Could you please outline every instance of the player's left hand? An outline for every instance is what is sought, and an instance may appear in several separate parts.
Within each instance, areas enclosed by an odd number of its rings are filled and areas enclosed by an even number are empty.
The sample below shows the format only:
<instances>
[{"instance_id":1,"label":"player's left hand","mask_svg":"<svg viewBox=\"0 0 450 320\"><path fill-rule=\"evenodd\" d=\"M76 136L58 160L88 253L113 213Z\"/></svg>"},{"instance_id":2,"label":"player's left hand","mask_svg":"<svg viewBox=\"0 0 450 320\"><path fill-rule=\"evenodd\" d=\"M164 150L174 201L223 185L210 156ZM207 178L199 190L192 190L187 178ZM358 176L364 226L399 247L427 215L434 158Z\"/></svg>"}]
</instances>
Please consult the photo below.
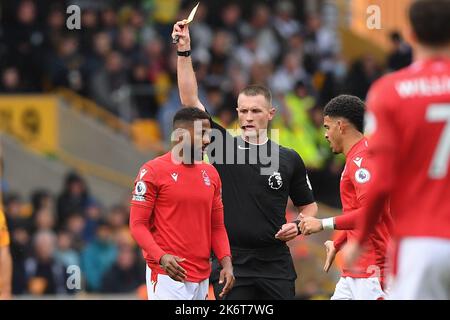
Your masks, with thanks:
<instances>
[{"instance_id":1,"label":"player's left hand","mask_svg":"<svg viewBox=\"0 0 450 320\"><path fill-rule=\"evenodd\" d=\"M326 259L323 270L328 273L329 270L333 263L337 252L336 251L333 241L326 241L324 244L324 245L326 249Z\"/></svg>"},{"instance_id":2,"label":"player's left hand","mask_svg":"<svg viewBox=\"0 0 450 320\"><path fill-rule=\"evenodd\" d=\"M342 252L344 266L349 267L351 267L359 256L360 256L362 250L360 245L355 241L350 241L343 247Z\"/></svg>"},{"instance_id":3,"label":"player's left hand","mask_svg":"<svg viewBox=\"0 0 450 320\"><path fill-rule=\"evenodd\" d=\"M287 223L282 226L280 231L279 231L275 234L275 238L282 241L287 242L295 238L298 234L298 229L296 224L294 223Z\"/></svg>"},{"instance_id":4,"label":"player's left hand","mask_svg":"<svg viewBox=\"0 0 450 320\"><path fill-rule=\"evenodd\" d=\"M313 217L303 217L300 223L300 229L302 234L307 236L313 234L313 233L317 233L323 230L323 228L321 220Z\"/></svg>"},{"instance_id":5,"label":"player's left hand","mask_svg":"<svg viewBox=\"0 0 450 320\"><path fill-rule=\"evenodd\" d=\"M219 295L220 298L222 298L232 289L234 285L235 279L233 272L233 268L231 267L226 267L221 270L219 278L219 284L223 284L225 280L225 284L220 294Z\"/></svg>"}]
</instances>

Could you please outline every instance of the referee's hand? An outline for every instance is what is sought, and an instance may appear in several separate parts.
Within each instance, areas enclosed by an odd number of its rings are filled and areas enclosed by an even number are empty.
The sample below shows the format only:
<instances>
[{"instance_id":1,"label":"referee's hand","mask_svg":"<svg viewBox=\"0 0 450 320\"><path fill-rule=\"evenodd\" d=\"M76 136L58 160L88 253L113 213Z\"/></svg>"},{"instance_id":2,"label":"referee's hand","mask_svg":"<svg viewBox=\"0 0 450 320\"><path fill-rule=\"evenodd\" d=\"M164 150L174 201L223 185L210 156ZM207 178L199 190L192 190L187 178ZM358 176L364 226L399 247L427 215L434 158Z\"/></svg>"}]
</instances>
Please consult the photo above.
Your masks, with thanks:
<instances>
[{"instance_id":1,"label":"referee's hand","mask_svg":"<svg viewBox=\"0 0 450 320\"><path fill-rule=\"evenodd\" d=\"M180 282L184 282L186 278L187 273L185 269L184 269L178 264L180 263L186 260L186 259L175 256L169 254L165 254L165 255L161 257L160 262L161 267L162 267L169 277L176 281Z\"/></svg>"},{"instance_id":2,"label":"referee's hand","mask_svg":"<svg viewBox=\"0 0 450 320\"><path fill-rule=\"evenodd\" d=\"M298 229L296 224L294 223L287 223L282 226L280 230L276 233L275 238L279 240L287 242L295 238L298 234Z\"/></svg>"},{"instance_id":3,"label":"referee's hand","mask_svg":"<svg viewBox=\"0 0 450 320\"><path fill-rule=\"evenodd\" d=\"M186 20L182 20L175 23L173 27L172 36L172 40L176 37L178 38L177 47L179 51L183 51L190 50L190 41L189 26L190 25L186 24Z\"/></svg>"}]
</instances>

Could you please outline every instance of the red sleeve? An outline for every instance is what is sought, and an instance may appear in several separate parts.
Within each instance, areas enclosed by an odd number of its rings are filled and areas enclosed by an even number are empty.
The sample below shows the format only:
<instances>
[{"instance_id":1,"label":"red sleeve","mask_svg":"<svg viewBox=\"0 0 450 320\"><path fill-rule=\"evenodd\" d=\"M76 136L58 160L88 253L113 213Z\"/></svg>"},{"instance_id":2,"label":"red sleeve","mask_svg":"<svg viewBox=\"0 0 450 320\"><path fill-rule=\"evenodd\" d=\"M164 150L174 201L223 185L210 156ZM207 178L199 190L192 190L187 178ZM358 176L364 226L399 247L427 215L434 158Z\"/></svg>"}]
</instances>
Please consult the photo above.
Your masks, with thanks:
<instances>
[{"instance_id":1,"label":"red sleeve","mask_svg":"<svg viewBox=\"0 0 450 320\"><path fill-rule=\"evenodd\" d=\"M350 170L350 177L355 191L359 206L357 209L344 212L343 214L334 218L335 226L335 230L353 230L357 228L359 222L362 218L362 215L365 214L365 208L367 205L367 195L370 189L370 182L374 171L371 158L370 160L367 154L361 154L352 160L349 170Z\"/></svg>"},{"instance_id":2,"label":"red sleeve","mask_svg":"<svg viewBox=\"0 0 450 320\"><path fill-rule=\"evenodd\" d=\"M220 178L217 176L218 181L214 196L212 212L212 219L211 223L212 227L211 237L212 245L212 250L220 262L224 257L229 256L231 257L231 253L228 236L225 227L224 223L223 206L221 195L221 185Z\"/></svg>"},{"instance_id":3,"label":"red sleeve","mask_svg":"<svg viewBox=\"0 0 450 320\"><path fill-rule=\"evenodd\" d=\"M340 232L337 238L333 241L336 251L339 251L342 247L347 241L347 232Z\"/></svg>"},{"instance_id":4,"label":"red sleeve","mask_svg":"<svg viewBox=\"0 0 450 320\"><path fill-rule=\"evenodd\" d=\"M140 171L136 180L131 204L129 225L131 234L140 247L154 260L159 262L161 258L165 253L155 241L150 231L150 219L153 213L154 206L157 195L157 186L154 172L149 168L143 167Z\"/></svg>"},{"instance_id":5,"label":"red sleeve","mask_svg":"<svg viewBox=\"0 0 450 320\"><path fill-rule=\"evenodd\" d=\"M346 213L341 215L334 218L335 228L337 230L352 230L357 228L358 223L361 218L361 215L364 214L364 209L363 207L361 208L346 212Z\"/></svg>"},{"instance_id":6,"label":"red sleeve","mask_svg":"<svg viewBox=\"0 0 450 320\"><path fill-rule=\"evenodd\" d=\"M371 135L369 143L369 151L373 167L372 178L370 184L370 191L367 195L366 203L364 212L361 216L359 223L361 232L358 237L358 240L361 244L373 230L376 224L380 219L385 204L388 200L391 189L396 178L395 169L397 142L399 137L394 110L395 101L393 95L389 96L389 92L393 92L393 85L386 84L385 82L379 82L370 90L368 98L368 109L367 118L371 131Z\"/></svg>"}]
</instances>

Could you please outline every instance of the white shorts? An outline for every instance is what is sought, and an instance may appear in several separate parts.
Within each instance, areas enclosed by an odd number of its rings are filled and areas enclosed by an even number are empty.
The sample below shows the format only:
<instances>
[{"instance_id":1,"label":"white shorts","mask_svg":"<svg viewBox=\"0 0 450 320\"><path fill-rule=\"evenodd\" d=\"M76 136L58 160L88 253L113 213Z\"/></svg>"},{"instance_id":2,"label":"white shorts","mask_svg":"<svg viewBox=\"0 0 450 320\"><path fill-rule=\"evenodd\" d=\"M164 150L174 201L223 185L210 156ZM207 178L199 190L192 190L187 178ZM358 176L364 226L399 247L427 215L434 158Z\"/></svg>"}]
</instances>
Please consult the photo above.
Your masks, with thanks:
<instances>
[{"instance_id":1,"label":"white shorts","mask_svg":"<svg viewBox=\"0 0 450 320\"><path fill-rule=\"evenodd\" d=\"M209 287L209 279L206 279L199 283L189 282L179 282L172 279L167 275L159 274L157 276L156 282L152 282L152 271L147 265L146 270L146 281L148 297L149 300L206 300L207 298Z\"/></svg>"},{"instance_id":2,"label":"white shorts","mask_svg":"<svg viewBox=\"0 0 450 320\"><path fill-rule=\"evenodd\" d=\"M382 289L379 278L375 277L365 278L361 278L341 277L339 281L336 286L335 291L330 300L378 300L385 299L386 294Z\"/></svg>"},{"instance_id":3,"label":"white shorts","mask_svg":"<svg viewBox=\"0 0 450 320\"><path fill-rule=\"evenodd\" d=\"M402 239L399 244L397 256L397 273L391 278L392 288L389 299L400 300L450 300L450 239L434 238L411 237Z\"/></svg>"}]
</instances>

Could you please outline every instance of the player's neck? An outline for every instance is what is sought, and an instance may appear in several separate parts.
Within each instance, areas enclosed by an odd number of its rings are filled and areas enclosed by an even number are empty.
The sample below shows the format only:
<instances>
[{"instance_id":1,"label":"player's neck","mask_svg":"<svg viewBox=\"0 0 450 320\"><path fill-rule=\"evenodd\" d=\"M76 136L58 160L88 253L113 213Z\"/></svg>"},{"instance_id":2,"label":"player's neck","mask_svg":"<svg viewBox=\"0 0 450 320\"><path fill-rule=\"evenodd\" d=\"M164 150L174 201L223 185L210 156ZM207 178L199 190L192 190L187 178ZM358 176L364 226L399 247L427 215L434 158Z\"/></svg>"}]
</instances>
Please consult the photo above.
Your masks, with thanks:
<instances>
[{"instance_id":1,"label":"player's neck","mask_svg":"<svg viewBox=\"0 0 450 320\"><path fill-rule=\"evenodd\" d=\"M358 132L351 135L346 138L343 143L343 154L347 157L352 148L364 138L364 136L363 134Z\"/></svg>"},{"instance_id":2,"label":"player's neck","mask_svg":"<svg viewBox=\"0 0 450 320\"><path fill-rule=\"evenodd\" d=\"M194 156L189 154L185 154L183 149L175 151L177 150L172 149L171 151L171 155L174 162L178 164L191 165L201 163L203 162L203 159L197 160Z\"/></svg>"},{"instance_id":3,"label":"player's neck","mask_svg":"<svg viewBox=\"0 0 450 320\"><path fill-rule=\"evenodd\" d=\"M442 47L436 48L419 45L417 45L414 51L414 60L416 61L420 61L438 58L447 57L445 58L450 58L450 45L449 45Z\"/></svg>"}]
</instances>

